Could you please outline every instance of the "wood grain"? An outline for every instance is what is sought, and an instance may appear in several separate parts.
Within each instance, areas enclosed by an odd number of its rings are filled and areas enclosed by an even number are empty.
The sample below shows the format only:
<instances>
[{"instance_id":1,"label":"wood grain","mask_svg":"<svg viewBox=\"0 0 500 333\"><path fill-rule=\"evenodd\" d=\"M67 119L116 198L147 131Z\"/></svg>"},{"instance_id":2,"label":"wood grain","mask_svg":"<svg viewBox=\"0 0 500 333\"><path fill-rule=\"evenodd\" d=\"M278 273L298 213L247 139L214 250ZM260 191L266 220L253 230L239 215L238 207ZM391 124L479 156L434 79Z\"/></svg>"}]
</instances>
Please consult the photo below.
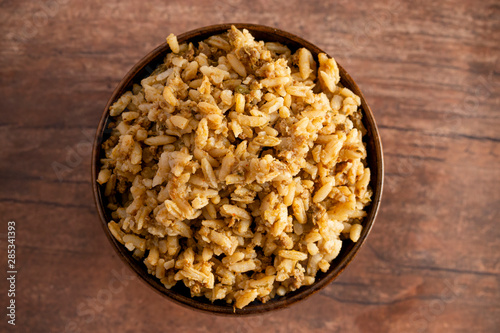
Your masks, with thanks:
<instances>
[{"instance_id":1,"label":"wood grain","mask_svg":"<svg viewBox=\"0 0 500 333\"><path fill-rule=\"evenodd\" d=\"M497 1L345 1L248 1L238 0L208 1L96 1L57 0L47 1L8 0L0 2L0 148L0 180L1 254L6 252L6 221L15 219L18 229L17 330L40 332L140 332L161 330L179 332L259 332L470 332L496 332L500 330L500 131L500 8ZM288 309L273 314L239 319L213 316L187 310L163 299L131 274L115 254L102 232L92 200L90 180L90 143L103 108L114 87L137 60L163 41L166 35L222 22L244 22L271 25L298 35L321 47L337 59L359 84L375 114L382 135L386 161L386 187L379 217L366 244L345 272L322 292ZM0 284L1 301L5 304L7 285L2 277ZM10 329L3 318L0 330Z\"/></svg>"}]
</instances>

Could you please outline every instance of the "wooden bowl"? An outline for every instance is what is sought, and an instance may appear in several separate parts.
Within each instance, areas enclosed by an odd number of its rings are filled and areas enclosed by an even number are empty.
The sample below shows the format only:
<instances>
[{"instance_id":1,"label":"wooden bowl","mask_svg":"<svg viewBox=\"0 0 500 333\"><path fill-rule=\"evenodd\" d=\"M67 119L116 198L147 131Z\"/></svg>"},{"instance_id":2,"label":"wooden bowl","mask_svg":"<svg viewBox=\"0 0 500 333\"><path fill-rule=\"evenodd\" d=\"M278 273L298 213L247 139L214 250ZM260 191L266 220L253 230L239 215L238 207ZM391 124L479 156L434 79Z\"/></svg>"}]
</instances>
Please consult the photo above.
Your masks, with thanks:
<instances>
[{"instance_id":1,"label":"wooden bowl","mask_svg":"<svg viewBox=\"0 0 500 333\"><path fill-rule=\"evenodd\" d=\"M341 251L337 258L332 261L330 268L326 273L318 272L315 283L309 286L304 286L281 297L278 296L264 304L257 301L252 303L241 309L236 309L222 301L211 302L207 299L199 297L192 298L188 289L181 282L169 290L164 287L157 278L149 274L143 262L134 259L129 251L113 237L106 224L111 220L111 213L106 207L106 201L101 187L96 182L100 167L100 158L104 155L100 145L107 137L105 130L109 120L109 108L122 94L131 89L133 84L148 76L163 60L169 49L167 43L163 43L138 62L125 76L114 91L104 110L98 126L93 146L92 161L92 179L94 199L104 232L121 258L132 268L139 277L159 293L181 305L194 309L216 314L233 315L245 315L262 313L283 308L299 301L311 295L324 287L338 276L348 265L366 240L375 220L382 196L384 170L381 140L373 115L359 88L349 74L339 65L341 83L351 90L361 98L361 106L364 115L363 122L368 132L364 137L367 149L367 162L371 170L371 180L370 185L373 190L372 202L367 208L367 216L364 221L364 227L358 242L344 241ZM293 51L301 47L308 48L316 59L318 54L324 51L305 40L287 32L266 26L251 24L234 24L237 28L249 30L257 40L280 42L286 45ZM230 29L232 24L221 24L201 28L177 36L179 44L187 41L196 42L203 40L213 35L222 33Z\"/></svg>"}]
</instances>

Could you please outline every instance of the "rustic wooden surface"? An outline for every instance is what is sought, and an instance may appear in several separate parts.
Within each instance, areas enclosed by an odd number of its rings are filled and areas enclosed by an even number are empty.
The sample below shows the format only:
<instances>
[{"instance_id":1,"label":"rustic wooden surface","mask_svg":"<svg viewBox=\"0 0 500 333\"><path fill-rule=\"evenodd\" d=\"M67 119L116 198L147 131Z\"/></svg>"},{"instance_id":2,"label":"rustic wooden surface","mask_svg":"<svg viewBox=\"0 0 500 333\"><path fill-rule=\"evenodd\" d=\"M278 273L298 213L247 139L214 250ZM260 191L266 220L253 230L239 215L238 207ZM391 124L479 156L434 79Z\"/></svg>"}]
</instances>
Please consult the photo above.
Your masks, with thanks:
<instances>
[{"instance_id":1,"label":"rustic wooden surface","mask_svg":"<svg viewBox=\"0 0 500 333\"><path fill-rule=\"evenodd\" d=\"M498 332L500 328L500 108L500 7L498 1L326 1L255 1L233 0L203 1L150 1L0 0L0 148L0 202L2 270L5 265L7 220L17 221L17 331L22 332L230 332ZM102 231L91 196L90 175L90 143L104 106L114 87L135 62L161 42L166 35L221 22L248 22L274 26L304 37L333 55L358 82L377 118L383 140L386 162L386 186L380 214L368 241L349 268L323 291L288 309L266 315L247 318L218 317L192 311L170 303L134 277L116 255ZM5 278L0 281L1 307L5 313L7 286ZM0 330L11 329L2 313Z\"/></svg>"}]
</instances>

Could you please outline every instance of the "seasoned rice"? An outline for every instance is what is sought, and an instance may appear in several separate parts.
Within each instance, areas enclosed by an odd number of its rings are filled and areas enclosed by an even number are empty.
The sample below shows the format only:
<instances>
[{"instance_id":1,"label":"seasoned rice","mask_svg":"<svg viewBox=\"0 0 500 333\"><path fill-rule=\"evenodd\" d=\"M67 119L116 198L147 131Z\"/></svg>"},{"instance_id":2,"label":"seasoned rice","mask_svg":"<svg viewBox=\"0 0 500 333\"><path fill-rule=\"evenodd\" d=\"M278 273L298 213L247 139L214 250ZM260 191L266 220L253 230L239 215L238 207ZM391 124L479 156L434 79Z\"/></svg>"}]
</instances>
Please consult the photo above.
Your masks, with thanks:
<instances>
[{"instance_id":1,"label":"seasoned rice","mask_svg":"<svg viewBox=\"0 0 500 333\"><path fill-rule=\"evenodd\" d=\"M318 271L326 272L339 253L344 242L358 241L363 228L364 209L371 201L370 170L367 166L360 98L340 83L339 69L334 59L320 53L317 60L305 47L295 51L280 43L255 41L250 32L233 27L227 32L196 44L178 43L176 36L170 34L167 39L171 51L153 73L120 97L109 109L111 136L101 145L105 151L97 181L103 187L113 219L108 225L113 236L145 264L149 273L155 276L169 289L180 281L191 290L191 296L204 296L211 301L222 300L240 309L255 301L265 302L314 282Z\"/></svg>"}]
</instances>

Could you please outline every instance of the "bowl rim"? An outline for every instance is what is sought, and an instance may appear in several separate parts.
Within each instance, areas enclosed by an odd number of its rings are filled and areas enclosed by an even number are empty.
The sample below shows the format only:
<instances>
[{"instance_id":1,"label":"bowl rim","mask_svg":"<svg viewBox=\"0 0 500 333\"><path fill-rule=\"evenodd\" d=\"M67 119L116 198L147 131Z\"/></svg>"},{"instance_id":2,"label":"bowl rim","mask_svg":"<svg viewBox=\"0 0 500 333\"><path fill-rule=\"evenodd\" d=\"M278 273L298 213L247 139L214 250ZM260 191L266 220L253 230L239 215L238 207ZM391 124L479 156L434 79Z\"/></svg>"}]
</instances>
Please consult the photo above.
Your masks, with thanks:
<instances>
[{"instance_id":1,"label":"bowl rim","mask_svg":"<svg viewBox=\"0 0 500 333\"><path fill-rule=\"evenodd\" d=\"M363 111L363 119L367 132L364 136L364 142L368 145L368 140L373 145L375 165L370 165L372 172L372 178L376 170L376 180L370 182L373 192L372 201L369 207L369 213L363 222L363 229L359 239L345 255L337 265L333 266L310 286L303 286L294 292L282 297L277 297L265 303L250 304L242 309L237 309L230 305L220 305L202 302L197 299L182 295L172 290L166 289L157 278L147 273L145 269L141 269L128 250L113 237L107 226L108 221L102 199L100 187L96 181L98 173L99 160L101 153L101 145L104 133L104 129L109 117L109 107L125 90L141 71L145 69L153 61L171 50L165 41L146 55L131 68L118 84L111 95L101 116L97 130L94 138L91 165L91 178L94 202L103 228L108 239L118 255L140 278L144 282L160 294L179 305L207 313L222 315L253 315L285 308L312 295L332 282L344 270L357 254L367 238L372 228L378 213L382 197L384 178L384 164L381 138L373 114L357 84L338 62L339 70L342 84L348 83L349 88L360 97ZM276 36L281 39L285 39L292 44L298 44L309 49L316 59L319 52L328 54L315 45L300 37L288 32L275 28L259 24L241 23L226 23L202 27L183 33L177 36L179 43L189 40L203 39L209 36L227 31L233 25L240 29L248 29L252 34L257 33Z\"/></svg>"}]
</instances>

